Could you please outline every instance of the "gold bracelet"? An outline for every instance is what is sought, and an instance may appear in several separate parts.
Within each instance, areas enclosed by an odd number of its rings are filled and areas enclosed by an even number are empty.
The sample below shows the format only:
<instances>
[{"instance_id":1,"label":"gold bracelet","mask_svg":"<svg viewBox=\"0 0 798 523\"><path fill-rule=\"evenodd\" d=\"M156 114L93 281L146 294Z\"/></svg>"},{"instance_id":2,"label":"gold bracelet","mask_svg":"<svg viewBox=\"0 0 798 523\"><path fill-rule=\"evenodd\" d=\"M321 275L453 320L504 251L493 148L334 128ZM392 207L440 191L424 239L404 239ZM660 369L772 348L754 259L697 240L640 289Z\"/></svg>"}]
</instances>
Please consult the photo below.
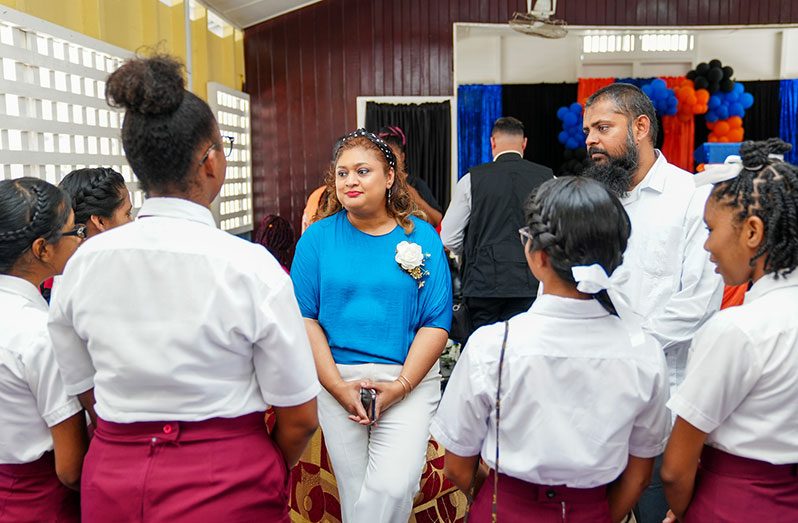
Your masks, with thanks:
<instances>
[{"instance_id":1,"label":"gold bracelet","mask_svg":"<svg viewBox=\"0 0 798 523\"><path fill-rule=\"evenodd\" d=\"M402 387L404 391L404 393L402 399L405 399L409 393L411 391L409 391L407 386L404 381L401 380L397 378L395 381L399 382Z\"/></svg>"},{"instance_id":2,"label":"gold bracelet","mask_svg":"<svg viewBox=\"0 0 798 523\"><path fill-rule=\"evenodd\" d=\"M402 385L404 389L405 387L406 392L405 393L405 397L413 390L413 386L407 378L400 374L397 379Z\"/></svg>"}]
</instances>

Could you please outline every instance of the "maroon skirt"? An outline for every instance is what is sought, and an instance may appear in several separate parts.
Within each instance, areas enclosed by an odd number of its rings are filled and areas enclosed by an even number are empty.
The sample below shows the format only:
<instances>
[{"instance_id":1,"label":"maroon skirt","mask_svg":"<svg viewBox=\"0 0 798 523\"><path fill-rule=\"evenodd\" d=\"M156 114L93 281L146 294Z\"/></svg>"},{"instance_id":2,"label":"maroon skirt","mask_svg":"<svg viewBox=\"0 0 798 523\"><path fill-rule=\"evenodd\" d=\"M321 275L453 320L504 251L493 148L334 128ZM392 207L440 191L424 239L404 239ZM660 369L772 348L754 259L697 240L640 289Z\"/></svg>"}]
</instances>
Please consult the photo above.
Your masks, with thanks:
<instances>
[{"instance_id":1,"label":"maroon skirt","mask_svg":"<svg viewBox=\"0 0 798 523\"><path fill-rule=\"evenodd\" d=\"M142 422L126 424L112 423L100 419L84 463L81 488L81 504L84 521L115 521L156 523L207 522L223 521L231 523L270 522L288 522L288 473L283 457L267 432L263 413L255 413L231 419L218 418L197 422Z\"/></svg>"},{"instance_id":2,"label":"maroon skirt","mask_svg":"<svg viewBox=\"0 0 798 523\"><path fill-rule=\"evenodd\" d=\"M698 471L694 496L685 515L685 523L707 522L718 523L729 523L743 521L777 523L798 523L798 465L775 465L762 461L736 456L705 445L703 450Z\"/></svg>"},{"instance_id":3,"label":"maroon skirt","mask_svg":"<svg viewBox=\"0 0 798 523\"><path fill-rule=\"evenodd\" d=\"M502 523L526 523L531 521L542 523L605 523L611 521L606 486L585 489L534 484L499 473L497 512L497 520ZM491 472L477 495L471 508L470 521L477 523L492 521L492 501L494 486L494 471Z\"/></svg>"},{"instance_id":4,"label":"maroon skirt","mask_svg":"<svg viewBox=\"0 0 798 523\"><path fill-rule=\"evenodd\" d=\"M54 454L51 450L34 462L23 464L0 464L0 522L29 523L80 523L80 502L78 493L67 488L59 480L56 474Z\"/></svg>"}]
</instances>

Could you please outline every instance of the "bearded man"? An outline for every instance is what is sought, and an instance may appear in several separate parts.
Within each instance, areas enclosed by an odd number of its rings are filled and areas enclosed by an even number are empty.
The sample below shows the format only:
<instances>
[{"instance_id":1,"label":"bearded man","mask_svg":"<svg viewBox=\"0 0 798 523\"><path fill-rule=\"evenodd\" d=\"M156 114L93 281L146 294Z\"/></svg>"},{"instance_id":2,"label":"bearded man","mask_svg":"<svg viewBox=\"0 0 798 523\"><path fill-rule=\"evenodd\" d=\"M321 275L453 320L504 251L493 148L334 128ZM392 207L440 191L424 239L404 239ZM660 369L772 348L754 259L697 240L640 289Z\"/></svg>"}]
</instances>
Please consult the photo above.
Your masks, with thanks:
<instances>
[{"instance_id":1,"label":"bearded man","mask_svg":"<svg viewBox=\"0 0 798 523\"><path fill-rule=\"evenodd\" d=\"M631 305L642 318L642 329L657 339L665 352L672 391L683 380L689 346L696 331L720 306L723 289L722 282L703 247L707 234L703 221L703 209L711 187L695 187L693 175L669 163L661 152L655 148L658 129L655 110L651 101L641 90L631 84L615 83L596 91L586 102L584 120L588 156L593 161L582 174L601 182L620 199L632 222L632 231L622 266L617 269L612 278L629 299ZM638 521L645 523L660 523L668 511L659 476L661 457L657 459L653 483L640 500Z\"/></svg>"}]
</instances>

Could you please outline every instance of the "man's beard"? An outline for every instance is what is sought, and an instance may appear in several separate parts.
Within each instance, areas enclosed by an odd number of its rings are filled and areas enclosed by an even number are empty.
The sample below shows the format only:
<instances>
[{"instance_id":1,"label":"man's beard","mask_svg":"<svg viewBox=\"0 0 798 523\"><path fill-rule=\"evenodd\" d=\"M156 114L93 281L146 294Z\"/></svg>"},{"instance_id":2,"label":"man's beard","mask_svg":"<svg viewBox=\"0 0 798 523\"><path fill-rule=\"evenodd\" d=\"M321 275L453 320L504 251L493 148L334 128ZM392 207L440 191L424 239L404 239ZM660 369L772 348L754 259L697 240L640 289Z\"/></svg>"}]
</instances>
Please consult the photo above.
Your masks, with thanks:
<instances>
[{"instance_id":1,"label":"man's beard","mask_svg":"<svg viewBox=\"0 0 798 523\"><path fill-rule=\"evenodd\" d=\"M601 183L613 194L620 198L625 198L631 189L634 176L638 166L639 155L630 127L625 148L622 156L614 157L604 150L596 147L589 147L587 156L591 159L593 154L599 153L605 155L608 161L597 162L593 161L586 167L582 174Z\"/></svg>"}]
</instances>

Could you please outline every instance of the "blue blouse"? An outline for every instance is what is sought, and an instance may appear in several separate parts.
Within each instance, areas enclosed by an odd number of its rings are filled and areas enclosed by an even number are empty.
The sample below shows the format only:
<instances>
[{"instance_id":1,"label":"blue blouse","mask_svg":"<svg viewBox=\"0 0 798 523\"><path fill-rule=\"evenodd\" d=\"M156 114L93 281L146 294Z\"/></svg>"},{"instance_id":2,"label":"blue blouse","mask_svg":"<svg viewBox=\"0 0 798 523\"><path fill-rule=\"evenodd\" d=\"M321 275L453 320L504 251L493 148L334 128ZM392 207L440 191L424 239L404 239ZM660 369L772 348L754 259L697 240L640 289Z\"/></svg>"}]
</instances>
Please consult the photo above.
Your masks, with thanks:
<instances>
[{"instance_id":1,"label":"blue blouse","mask_svg":"<svg viewBox=\"0 0 798 523\"><path fill-rule=\"evenodd\" d=\"M400 225L385 235L374 236L361 232L349 222L346 211L341 211L310 226L299 240L292 265L291 274L300 311L304 317L317 320L324 330L335 362L339 364L359 364L368 363L403 364L416 333L421 327L435 327L449 331L452 315L452 293L450 272L441 240L435 230L427 223L414 217L410 218L415 226L413 232L407 235ZM396 247L402 241L420 244L423 253L431 255L424 260L424 268L430 273L423 278L424 284L420 289L417 281L395 261Z\"/></svg>"}]
</instances>

